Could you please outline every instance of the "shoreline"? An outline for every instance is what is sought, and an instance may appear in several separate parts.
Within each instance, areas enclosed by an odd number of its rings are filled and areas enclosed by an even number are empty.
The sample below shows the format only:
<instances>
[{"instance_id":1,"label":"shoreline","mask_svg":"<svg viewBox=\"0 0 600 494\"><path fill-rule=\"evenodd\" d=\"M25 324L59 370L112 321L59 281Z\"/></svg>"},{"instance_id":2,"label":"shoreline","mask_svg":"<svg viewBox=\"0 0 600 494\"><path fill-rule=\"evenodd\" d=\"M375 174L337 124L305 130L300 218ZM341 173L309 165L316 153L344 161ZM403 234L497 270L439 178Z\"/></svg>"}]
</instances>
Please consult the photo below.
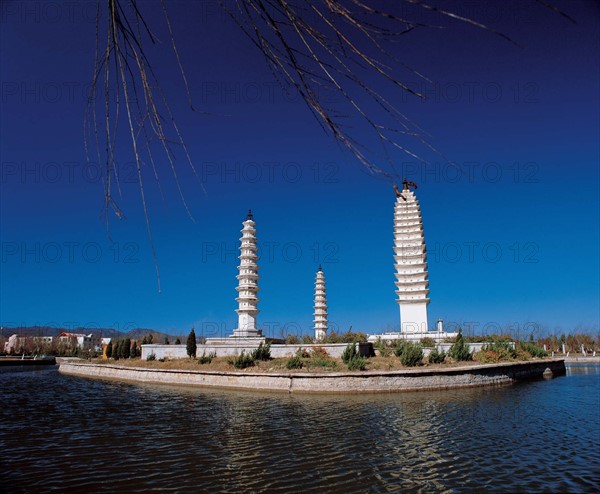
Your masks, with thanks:
<instances>
[{"instance_id":1,"label":"shoreline","mask_svg":"<svg viewBox=\"0 0 600 494\"><path fill-rule=\"evenodd\" d=\"M453 367L442 369L414 369L387 371L339 372L257 372L163 369L154 369L106 364L95 364L76 362L60 362L59 369L62 374L80 377L160 384L181 385L218 389L247 390L289 393L328 394L383 393L426 391L511 384L520 381L554 377L566 374L565 360L556 358L521 362L514 362Z\"/></svg>"}]
</instances>

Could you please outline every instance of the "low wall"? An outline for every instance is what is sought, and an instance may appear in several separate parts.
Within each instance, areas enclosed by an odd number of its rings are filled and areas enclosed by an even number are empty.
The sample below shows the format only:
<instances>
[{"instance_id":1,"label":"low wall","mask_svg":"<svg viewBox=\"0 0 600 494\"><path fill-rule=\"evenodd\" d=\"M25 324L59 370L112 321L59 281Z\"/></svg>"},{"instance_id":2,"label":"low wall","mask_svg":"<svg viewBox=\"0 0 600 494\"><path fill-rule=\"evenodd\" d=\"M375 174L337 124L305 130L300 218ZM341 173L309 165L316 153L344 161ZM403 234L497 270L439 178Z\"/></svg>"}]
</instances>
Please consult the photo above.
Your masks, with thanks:
<instances>
[{"instance_id":1,"label":"low wall","mask_svg":"<svg viewBox=\"0 0 600 494\"><path fill-rule=\"evenodd\" d=\"M566 373L564 359L547 359L538 361L481 365L476 365L430 370L422 369L390 371L312 373L304 372L239 372L172 370L164 370L111 365L68 362L60 364L59 371L67 375L135 381L139 382L197 386L202 387L269 391L295 393L378 393L446 389L507 384L522 380L562 375Z\"/></svg>"},{"instance_id":2,"label":"low wall","mask_svg":"<svg viewBox=\"0 0 600 494\"><path fill-rule=\"evenodd\" d=\"M339 344L272 344L270 350L272 358L278 358L291 357L301 348L310 352L314 347L319 347L324 349L331 357L340 358L347 345L346 343ZM239 356L243 350L247 354L257 348L258 344L246 343L248 344L237 344L233 342L224 344L197 345L196 354L198 358L204 354L215 353L217 357ZM155 355L156 359L169 358L167 359L187 358L187 354L186 345L167 345L145 344L142 347L141 359L145 360L151 353ZM359 348L366 350L365 344L359 344Z\"/></svg>"}]
</instances>

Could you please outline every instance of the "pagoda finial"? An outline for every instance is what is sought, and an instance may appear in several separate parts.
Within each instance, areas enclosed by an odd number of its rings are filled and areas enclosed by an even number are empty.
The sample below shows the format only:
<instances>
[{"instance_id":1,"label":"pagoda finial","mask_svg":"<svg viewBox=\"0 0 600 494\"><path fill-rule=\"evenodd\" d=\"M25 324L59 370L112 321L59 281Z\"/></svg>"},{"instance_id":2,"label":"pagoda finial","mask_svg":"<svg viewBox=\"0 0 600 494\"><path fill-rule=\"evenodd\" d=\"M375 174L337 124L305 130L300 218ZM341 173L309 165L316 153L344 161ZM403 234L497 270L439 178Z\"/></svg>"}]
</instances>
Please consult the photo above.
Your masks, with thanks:
<instances>
[{"instance_id":1,"label":"pagoda finial","mask_svg":"<svg viewBox=\"0 0 600 494\"><path fill-rule=\"evenodd\" d=\"M418 188L416 183L411 181L407 181L406 176L403 181L403 190L410 190L410 187L412 187L415 189L417 189Z\"/></svg>"},{"instance_id":2,"label":"pagoda finial","mask_svg":"<svg viewBox=\"0 0 600 494\"><path fill-rule=\"evenodd\" d=\"M253 214L251 209L249 209L247 215L247 220L253 220Z\"/></svg>"},{"instance_id":3,"label":"pagoda finial","mask_svg":"<svg viewBox=\"0 0 600 494\"><path fill-rule=\"evenodd\" d=\"M322 272L323 271L322 269L322 265L320 264L319 263L318 272Z\"/></svg>"}]
</instances>

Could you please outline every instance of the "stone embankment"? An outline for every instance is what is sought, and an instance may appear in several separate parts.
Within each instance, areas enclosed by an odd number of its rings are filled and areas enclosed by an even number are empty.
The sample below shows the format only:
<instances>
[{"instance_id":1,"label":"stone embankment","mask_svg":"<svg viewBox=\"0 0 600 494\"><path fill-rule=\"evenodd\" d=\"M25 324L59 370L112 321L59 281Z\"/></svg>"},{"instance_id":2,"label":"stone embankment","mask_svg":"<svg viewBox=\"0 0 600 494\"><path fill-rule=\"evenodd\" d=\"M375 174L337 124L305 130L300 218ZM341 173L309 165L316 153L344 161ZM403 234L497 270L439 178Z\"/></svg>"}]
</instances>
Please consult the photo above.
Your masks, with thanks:
<instances>
[{"instance_id":1,"label":"stone embankment","mask_svg":"<svg viewBox=\"0 0 600 494\"><path fill-rule=\"evenodd\" d=\"M347 372L279 372L199 371L129 367L115 365L66 362L60 364L59 371L64 374L85 377L177 385L186 385L211 388L253 390L295 393L379 393L460 388L510 384L521 380L545 378L566 374L564 359L545 359L535 361L427 369L418 369L387 371Z\"/></svg>"}]
</instances>

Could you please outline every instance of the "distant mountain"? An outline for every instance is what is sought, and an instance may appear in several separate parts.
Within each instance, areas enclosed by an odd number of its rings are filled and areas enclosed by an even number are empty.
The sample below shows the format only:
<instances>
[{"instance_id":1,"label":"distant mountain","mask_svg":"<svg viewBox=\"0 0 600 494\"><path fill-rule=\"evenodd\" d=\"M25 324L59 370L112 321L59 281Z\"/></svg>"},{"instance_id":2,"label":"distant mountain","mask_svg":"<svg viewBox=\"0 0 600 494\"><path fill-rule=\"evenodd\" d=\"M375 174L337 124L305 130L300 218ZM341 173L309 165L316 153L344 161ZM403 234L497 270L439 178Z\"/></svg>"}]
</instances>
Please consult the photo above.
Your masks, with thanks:
<instances>
[{"instance_id":1,"label":"distant mountain","mask_svg":"<svg viewBox=\"0 0 600 494\"><path fill-rule=\"evenodd\" d=\"M182 343L186 341L187 336L169 334L151 329L147 328L136 328L126 332L121 331L111 328L88 328L80 327L74 328L39 326L27 326L25 327L0 327L0 337L7 338L13 334L17 334L21 336L57 336L63 332L90 334L101 337L120 339L128 338L140 341L146 336L152 334L154 343L160 344L164 343L166 336L172 345L179 336Z\"/></svg>"}]
</instances>

